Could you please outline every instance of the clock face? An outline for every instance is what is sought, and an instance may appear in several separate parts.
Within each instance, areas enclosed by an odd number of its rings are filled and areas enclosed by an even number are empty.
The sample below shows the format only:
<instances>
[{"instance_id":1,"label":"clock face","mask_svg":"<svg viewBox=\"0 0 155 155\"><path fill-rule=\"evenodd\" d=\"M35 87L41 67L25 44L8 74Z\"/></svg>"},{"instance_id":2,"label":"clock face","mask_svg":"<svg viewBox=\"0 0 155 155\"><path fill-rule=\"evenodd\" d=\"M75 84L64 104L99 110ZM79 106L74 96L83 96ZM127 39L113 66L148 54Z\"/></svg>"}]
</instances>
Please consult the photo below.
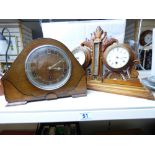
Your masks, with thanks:
<instances>
[{"instance_id":1,"label":"clock face","mask_svg":"<svg viewBox=\"0 0 155 155\"><path fill-rule=\"evenodd\" d=\"M147 36L144 37L144 41L147 45L148 44L152 42L152 35L153 34L149 33L145 35Z\"/></svg>"},{"instance_id":2,"label":"clock face","mask_svg":"<svg viewBox=\"0 0 155 155\"><path fill-rule=\"evenodd\" d=\"M32 50L27 57L26 61L25 62L25 70L28 80L35 86L43 90L54 90L59 88L66 84L66 83L69 79L71 75L71 68L72 68L70 59L67 55L61 48L51 45L42 45L44 46L40 46Z\"/></svg>"},{"instance_id":3,"label":"clock face","mask_svg":"<svg viewBox=\"0 0 155 155\"><path fill-rule=\"evenodd\" d=\"M104 60L105 58L106 66L110 69L114 69L112 70L118 71L125 68L129 64L130 58L131 57L128 48L121 46L117 46L117 45L114 47L106 50L105 53L106 54Z\"/></svg>"},{"instance_id":4,"label":"clock face","mask_svg":"<svg viewBox=\"0 0 155 155\"><path fill-rule=\"evenodd\" d=\"M91 61L91 51L88 47L82 46L78 46L80 47L75 48L72 52L74 56L83 68L87 68L89 65Z\"/></svg>"},{"instance_id":5,"label":"clock face","mask_svg":"<svg viewBox=\"0 0 155 155\"><path fill-rule=\"evenodd\" d=\"M84 51L80 50L75 50L73 53L74 56L81 65L85 65L84 64L86 60L86 57Z\"/></svg>"},{"instance_id":6,"label":"clock face","mask_svg":"<svg viewBox=\"0 0 155 155\"><path fill-rule=\"evenodd\" d=\"M145 30L147 31L143 31L140 36L140 43L142 46L146 46L147 44L147 46L151 44L152 42L152 34L153 34L152 30Z\"/></svg>"}]
</instances>

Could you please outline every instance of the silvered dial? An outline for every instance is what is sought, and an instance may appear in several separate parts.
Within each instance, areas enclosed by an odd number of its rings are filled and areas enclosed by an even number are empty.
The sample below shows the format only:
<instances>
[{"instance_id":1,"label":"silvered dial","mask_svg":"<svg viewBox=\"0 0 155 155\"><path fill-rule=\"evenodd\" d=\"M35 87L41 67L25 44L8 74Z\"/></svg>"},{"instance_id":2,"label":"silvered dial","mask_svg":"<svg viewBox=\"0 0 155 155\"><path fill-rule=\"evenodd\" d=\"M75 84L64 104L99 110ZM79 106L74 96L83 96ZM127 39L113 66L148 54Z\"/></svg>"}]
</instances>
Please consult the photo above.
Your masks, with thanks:
<instances>
[{"instance_id":1,"label":"silvered dial","mask_svg":"<svg viewBox=\"0 0 155 155\"><path fill-rule=\"evenodd\" d=\"M108 65L112 68L117 69L123 68L129 61L130 57L129 53L127 49L122 47L118 47L111 49L108 53L106 57L106 61Z\"/></svg>"},{"instance_id":2,"label":"silvered dial","mask_svg":"<svg viewBox=\"0 0 155 155\"><path fill-rule=\"evenodd\" d=\"M84 46L80 46L76 48L72 51L72 52L74 56L79 63L83 68L87 68L90 63L91 59L91 51L88 47Z\"/></svg>"},{"instance_id":3,"label":"silvered dial","mask_svg":"<svg viewBox=\"0 0 155 155\"><path fill-rule=\"evenodd\" d=\"M46 90L52 90L57 89L61 87L69 80L71 73L71 61L64 51L58 47L51 45L42 45L44 46L40 46L32 50L27 57L26 61L25 62L25 70L28 80L35 86L41 89Z\"/></svg>"},{"instance_id":4,"label":"silvered dial","mask_svg":"<svg viewBox=\"0 0 155 155\"><path fill-rule=\"evenodd\" d=\"M73 54L74 56L80 64L80 65L84 65L85 61L86 61L86 57L84 51L80 50L77 50L73 51Z\"/></svg>"}]
</instances>

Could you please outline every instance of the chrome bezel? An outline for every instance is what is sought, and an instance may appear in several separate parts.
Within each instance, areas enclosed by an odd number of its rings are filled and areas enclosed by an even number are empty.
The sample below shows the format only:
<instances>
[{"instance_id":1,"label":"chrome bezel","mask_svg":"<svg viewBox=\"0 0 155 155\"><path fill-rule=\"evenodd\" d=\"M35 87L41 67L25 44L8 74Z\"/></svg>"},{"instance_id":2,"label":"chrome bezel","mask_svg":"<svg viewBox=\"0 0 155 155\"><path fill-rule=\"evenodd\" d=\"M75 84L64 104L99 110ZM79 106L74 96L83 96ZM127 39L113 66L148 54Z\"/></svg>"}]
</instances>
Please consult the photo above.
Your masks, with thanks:
<instances>
[{"instance_id":1,"label":"chrome bezel","mask_svg":"<svg viewBox=\"0 0 155 155\"><path fill-rule=\"evenodd\" d=\"M43 45L39 46L33 49L28 55L25 61L25 72L27 77L29 81L30 82L36 87L43 90L53 90L58 89L65 85L70 78L71 74L72 66L71 61L67 54L66 53L65 51L60 48L56 46L52 45ZM56 53L57 52L63 57L66 62L68 68L67 75L64 79L56 83L52 84L50 84L46 85L41 83L34 79L32 73L30 69L29 62L34 53L37 52L38 49L43 48L45 47L48 47L56 49Z\"/></svg>"}]
</instances>

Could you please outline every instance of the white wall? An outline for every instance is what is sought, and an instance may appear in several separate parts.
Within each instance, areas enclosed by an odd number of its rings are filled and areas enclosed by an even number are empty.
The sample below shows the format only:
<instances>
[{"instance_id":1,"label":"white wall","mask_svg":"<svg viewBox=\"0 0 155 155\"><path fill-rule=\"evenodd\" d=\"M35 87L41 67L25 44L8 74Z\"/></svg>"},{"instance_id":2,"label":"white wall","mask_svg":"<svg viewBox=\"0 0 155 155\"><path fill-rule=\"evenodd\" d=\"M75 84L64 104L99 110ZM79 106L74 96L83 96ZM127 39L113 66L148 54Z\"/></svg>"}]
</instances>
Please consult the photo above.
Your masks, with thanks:
<instances>
[{"instance_id":1,"label":"white wall","mask_svg":"<svg viewBox=\"0 0 155 155\"><path fill-rule=\"evenodd\" d=\"M93 20L89 21L81 21L63 22L58 22L42 23L42 27L43 33L44 38L52 38L60 41L66 45L70 50L72 50L78 46L79 46L81 42L85 41L86 38L90 39L91 33L95 32L97 26L100 26L103 30L108 32L108 36L114 37L114 38L118 39L120 43L124 42L124 36L125 32L126 20Z\"/></svg>"}]
</instances>

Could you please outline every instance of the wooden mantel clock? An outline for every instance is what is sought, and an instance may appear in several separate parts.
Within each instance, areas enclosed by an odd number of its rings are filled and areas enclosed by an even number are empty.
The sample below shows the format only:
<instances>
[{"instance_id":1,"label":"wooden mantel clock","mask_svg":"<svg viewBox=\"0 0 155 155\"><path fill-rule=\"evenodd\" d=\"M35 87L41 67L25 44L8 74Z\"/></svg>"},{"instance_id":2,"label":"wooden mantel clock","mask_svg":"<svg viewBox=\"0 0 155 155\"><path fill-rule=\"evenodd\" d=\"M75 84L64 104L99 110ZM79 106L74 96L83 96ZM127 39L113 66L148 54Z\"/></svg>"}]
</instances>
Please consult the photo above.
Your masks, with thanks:
<instances>
[{"instance_id":1,"label":"wooden mantel clock","mask_svg":"<svg viewBox=\"0 0 155 155\"><path fill-rule=\"evenodd\" d=\"M86 78L84 70L66 46L60 42L56 40L43 38L44 39L38 39L31 42L20 54L10 68L5 74L2 78L2 82L4 89L4 94L6 99L10 104L10 106L14 102L21 102L21 101L25 102L39 100L44 100L60 98L69 96L76 97L86 95Z\"/></svg>"},{"instance_id":2,"label":"wooden mantel clock","mask_svg":"<svg viewBox=\"0 0 155 155\"><path fill-rule=\"evenodd\" d=\"M113 38L109 38L107 37L107 33L102 30L101 27L97 27L96 32L92 33L90 41L88 39L80 44L82 45L80 46L87 47L92 50L91 53L91 60L90 67L88 67L92 70L90 72L87 76L87 88L89 89L102 91L106 92L119 94L124 95L150 99L154 99L154 97L151 92L151 91L144 87L140 82L138 78L138 73L136 69L135 70L135 65L140 62L136 59L136 56L133 50L127 44L119 43L117 39Z\"/></svg>"}]
</instances>

